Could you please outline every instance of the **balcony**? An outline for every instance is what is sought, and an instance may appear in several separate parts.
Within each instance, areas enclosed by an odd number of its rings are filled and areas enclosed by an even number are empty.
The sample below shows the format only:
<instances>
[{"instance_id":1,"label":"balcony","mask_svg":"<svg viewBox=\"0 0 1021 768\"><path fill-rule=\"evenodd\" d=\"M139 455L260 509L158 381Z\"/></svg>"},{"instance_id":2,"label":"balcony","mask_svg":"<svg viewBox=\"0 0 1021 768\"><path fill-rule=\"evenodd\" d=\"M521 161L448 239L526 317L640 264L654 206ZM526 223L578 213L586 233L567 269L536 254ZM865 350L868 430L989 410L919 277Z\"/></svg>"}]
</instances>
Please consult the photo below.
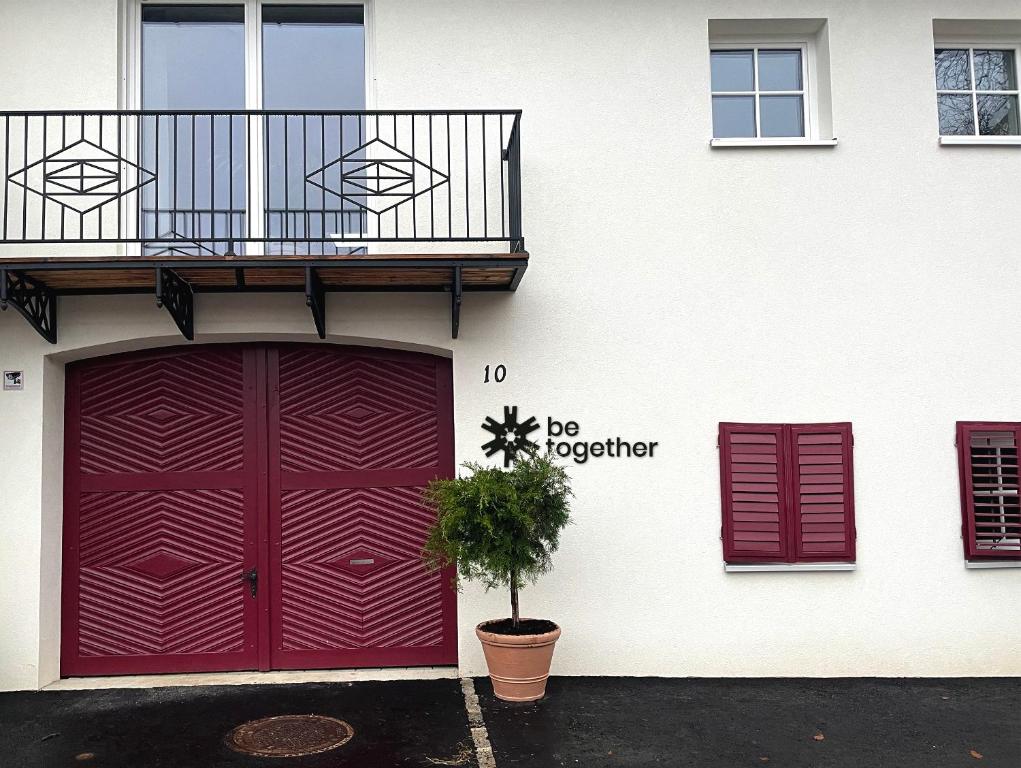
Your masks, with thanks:
<instances>
[{"instance_id":1,"label":"balcony","mask_svg":"<svg viewBox=\"0 0 1021 768\"><path fill-rule=\"evenodd\" d=\"M50 342L56 343L58 295L151 293L190 340L194 333L193 293L289 291L303 293L320 337L325 338L325 293L333 291L449 291L453 337L457 337L463 291L515 291L528 264L521 227L520 111L468 111L338 112L208 111L0 112L4 172L0 203L0 308L14 307Z\"/></svg>"}]
</instances>

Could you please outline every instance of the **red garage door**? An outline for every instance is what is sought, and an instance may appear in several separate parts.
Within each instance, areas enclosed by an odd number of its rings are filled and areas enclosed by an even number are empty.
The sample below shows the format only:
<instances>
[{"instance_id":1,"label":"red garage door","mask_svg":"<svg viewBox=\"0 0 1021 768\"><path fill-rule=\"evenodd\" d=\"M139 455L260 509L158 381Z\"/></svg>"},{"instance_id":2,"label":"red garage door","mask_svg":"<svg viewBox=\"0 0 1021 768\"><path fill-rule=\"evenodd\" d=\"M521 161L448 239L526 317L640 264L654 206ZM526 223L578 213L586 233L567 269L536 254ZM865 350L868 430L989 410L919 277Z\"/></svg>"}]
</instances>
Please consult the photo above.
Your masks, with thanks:
<instances>
[{"instance_id":1,"label":"red garage door","mask_svg":"<svg viewBox=\"0 0 1021 768\"><path fill-rule=\"evenodd\" d=\"M431 517L419 497L429 479L452 474L452 403L450 361L432 356L313 345L195 347L100 359L68 366L66 413L64 577L62 674L74 675L254 669L456 664L455 603L451 572L429 573L419 557Z\"/></svg>"}]
</instances>

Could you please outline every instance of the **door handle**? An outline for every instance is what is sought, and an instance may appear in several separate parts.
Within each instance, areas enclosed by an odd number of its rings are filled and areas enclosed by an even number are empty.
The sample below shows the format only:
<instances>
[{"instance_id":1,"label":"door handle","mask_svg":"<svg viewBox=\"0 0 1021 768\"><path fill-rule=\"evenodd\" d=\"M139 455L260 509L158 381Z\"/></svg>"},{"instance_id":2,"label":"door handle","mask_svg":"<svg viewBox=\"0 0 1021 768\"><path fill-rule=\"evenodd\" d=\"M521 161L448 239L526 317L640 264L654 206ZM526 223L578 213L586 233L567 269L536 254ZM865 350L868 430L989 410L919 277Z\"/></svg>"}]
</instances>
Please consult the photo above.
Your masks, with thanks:
<instances>
[{"instance_id":1,"label":"door handle","mask_svg":"<svg viewBox=\"0 0 1021 768\"><path fill-rule=\"evenodd\" d=\"M257 596L258 573L256 568L251 569L242 573L241 578L242 581L248 581L252 598Z\"/></svg>"}]
</instances>

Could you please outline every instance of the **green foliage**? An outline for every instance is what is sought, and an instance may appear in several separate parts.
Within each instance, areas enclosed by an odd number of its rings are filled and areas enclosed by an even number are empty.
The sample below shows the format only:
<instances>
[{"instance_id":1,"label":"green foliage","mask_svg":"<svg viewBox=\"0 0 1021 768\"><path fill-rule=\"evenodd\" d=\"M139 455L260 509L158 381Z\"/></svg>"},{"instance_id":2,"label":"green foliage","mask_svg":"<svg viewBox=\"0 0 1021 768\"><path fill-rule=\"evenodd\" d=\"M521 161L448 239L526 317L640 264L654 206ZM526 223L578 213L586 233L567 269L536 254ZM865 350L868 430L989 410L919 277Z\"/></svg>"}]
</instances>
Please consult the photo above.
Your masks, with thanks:
<instances>
[{"instance_id":1,"label":"green foliage","mask_svg":"<svg viewBox=\"0 0 1021 768\"><path fill-rule=\"evenodd\" d=\"M436 511L437 518L425 546L423 556L430 567L436 568L455 563L461 578L481 582L489 589L500 586L510 587L516 601L516 590L526 581L532 582L552 568L551 557L558 547L560 532L569 522L571 489L566 471L546 456L535 453L521 458L508 470L469 463L463 465L470 473L460 478L432 481L425 494L426 503Z\"/></svg>"}]
</instances>

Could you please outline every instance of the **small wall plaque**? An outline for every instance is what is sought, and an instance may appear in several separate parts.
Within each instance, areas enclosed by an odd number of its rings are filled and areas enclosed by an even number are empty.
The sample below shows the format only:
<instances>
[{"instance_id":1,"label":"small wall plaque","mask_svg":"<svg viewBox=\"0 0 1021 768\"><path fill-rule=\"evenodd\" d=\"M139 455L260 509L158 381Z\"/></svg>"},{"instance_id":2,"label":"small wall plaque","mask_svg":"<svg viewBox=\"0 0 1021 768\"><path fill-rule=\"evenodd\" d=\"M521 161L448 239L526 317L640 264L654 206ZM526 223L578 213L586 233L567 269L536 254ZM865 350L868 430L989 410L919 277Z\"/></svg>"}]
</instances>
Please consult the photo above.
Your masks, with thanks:
<instances>
[{"instance_id":1,"label":"small wall plaque","mask_svg":"<svg viewBox=\"0 0 1021 768\"><path fill-rule=\"evenodd\" d=\"M3 391L19 390L23 390L23 371L15 371L5 370L3 373Z\"/></svg>"}]
</instances>

